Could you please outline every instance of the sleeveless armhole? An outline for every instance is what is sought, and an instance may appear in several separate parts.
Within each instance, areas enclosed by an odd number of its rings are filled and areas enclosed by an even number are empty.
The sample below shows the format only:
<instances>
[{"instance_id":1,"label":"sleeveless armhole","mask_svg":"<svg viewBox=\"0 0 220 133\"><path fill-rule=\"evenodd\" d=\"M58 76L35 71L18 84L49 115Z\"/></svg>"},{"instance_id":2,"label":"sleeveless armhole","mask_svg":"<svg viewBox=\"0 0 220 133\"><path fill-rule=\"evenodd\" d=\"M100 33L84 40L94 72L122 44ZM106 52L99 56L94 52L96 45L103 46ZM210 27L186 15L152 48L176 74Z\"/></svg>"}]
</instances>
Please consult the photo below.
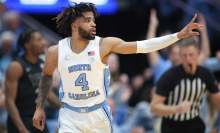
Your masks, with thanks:
<instances>
[{"instance_id":1,"label":"sleeveless armhole","mask_svg":"<svg viewBox=\"0 0 220 133\"><path fill-rule=\"evenodd\" d=\"M94 54L96 55L98 65L102 68L108 68L108 62L107 64L103 64L100 57L100 49L99 49L101 37L96 36L95 43L95 45L97 53L98 54Z\"/></svg>"},{"instance_id":2,"label":"sleeveless armhole","mask_svg":"<svg viewBox=\"0 0 220 133\"><path fill-rule=\"evenodd\" d=\"M23 57L18 57L13 60L14 61L15 61L19 63L22 67L23 72L20 78L22 78L23 77L25 72L24 63L25 63L23 59L21 58Z\"/></svg>"},{"instance_id":3,"label":"sleeveless armhole","mask_svg":"<svg viewBox=\"0 0 220 133\"><path fill-rule=\"evenodd\" d=\"M62 44L63 40L61 40L60 42L59 40L58 48L58 70L60 73L60 69L59 68L60 68L60 64L62 59L61 60L62 56L62 51L63 47L62 49L63 45L62 47L63 43Z\"/></svg>"}]
</instances>

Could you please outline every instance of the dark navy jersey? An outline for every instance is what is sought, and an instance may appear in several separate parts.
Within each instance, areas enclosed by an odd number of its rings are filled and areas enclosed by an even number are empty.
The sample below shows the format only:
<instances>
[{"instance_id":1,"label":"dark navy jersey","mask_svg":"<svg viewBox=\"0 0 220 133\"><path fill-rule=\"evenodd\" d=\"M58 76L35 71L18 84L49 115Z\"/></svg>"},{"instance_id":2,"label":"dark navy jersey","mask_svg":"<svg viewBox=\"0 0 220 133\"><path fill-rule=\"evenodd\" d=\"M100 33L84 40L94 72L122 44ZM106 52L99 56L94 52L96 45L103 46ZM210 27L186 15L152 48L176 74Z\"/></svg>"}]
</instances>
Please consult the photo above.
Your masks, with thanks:
<instances>
[{"instance_id":1,"label":"dark navy jersey","mask_svg":"<svg viewBox=\"0 0 220 133\"><path fill-rule=\"evenodd\" d=\"M17 94L15 102L21 116L29 116L33 117L36 107L37 100L39 88L39 84L42 72L43 67L44 65L42 60L40 59L39 58L36 64L33 64L29 62L23 56L21 57L16 57L14 61L17 61L22 65L23 69L23 74L19 80L18 83Z\"/></svg>"},{"instance_id":2,"label":"dark navy jersey","mask_svg":"<svg viewBox=\"0 0 220 133\"><path fill-rule=\"evenodd\" d=\"M218 88L217 87L217 82L211 72L207 69L203 67L197 66L197 69L195 74L193 75L189 75L185 73L182 65L179 66L175 67L174 67L169 70L166 72L164 74L158 82L157 85L156 93L162 96L166 96L166 101L164 103L171 106L174 105L178 105L182 102L184 101L188 101L192 102L190 111L185 114L179 114L177 113L173 115L166 116L165 118L167 118L176 121L183 121L192 119L198 116L199 116L201 109L201 104L203 95L207 89L210 93L215 93L219 92Z\"/></svg>"}]
</instances>

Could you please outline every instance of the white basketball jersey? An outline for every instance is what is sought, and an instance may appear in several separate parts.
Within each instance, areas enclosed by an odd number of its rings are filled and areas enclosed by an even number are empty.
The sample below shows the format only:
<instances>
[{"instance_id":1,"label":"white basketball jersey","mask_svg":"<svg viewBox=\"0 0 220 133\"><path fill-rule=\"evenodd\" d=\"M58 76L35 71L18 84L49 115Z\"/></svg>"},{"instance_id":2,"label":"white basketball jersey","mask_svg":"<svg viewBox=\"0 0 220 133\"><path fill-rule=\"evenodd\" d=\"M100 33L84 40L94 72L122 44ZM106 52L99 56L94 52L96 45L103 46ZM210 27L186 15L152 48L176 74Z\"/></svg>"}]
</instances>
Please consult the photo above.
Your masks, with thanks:
<instances>
[{"instance_id":1,"label":"white basketball jersey","mask_svg":"<svg viewBox=\"0 0 220 133\"><path fill-rule=\"evenodd\" d=\"M70 37L64 39L59 41L58 62L58 71L60 72L61 80L59 93L59 97L61 101L70 105L74 107L89 107L100 103L104 101L108 93L109 87L110 72L108 66L102 63L100 58L99 47L100 37L96 36L94 40L90 40L87 46L82 52L78 54L74 53L71 49L70 42Z\"/></svg>"}]
</instances>

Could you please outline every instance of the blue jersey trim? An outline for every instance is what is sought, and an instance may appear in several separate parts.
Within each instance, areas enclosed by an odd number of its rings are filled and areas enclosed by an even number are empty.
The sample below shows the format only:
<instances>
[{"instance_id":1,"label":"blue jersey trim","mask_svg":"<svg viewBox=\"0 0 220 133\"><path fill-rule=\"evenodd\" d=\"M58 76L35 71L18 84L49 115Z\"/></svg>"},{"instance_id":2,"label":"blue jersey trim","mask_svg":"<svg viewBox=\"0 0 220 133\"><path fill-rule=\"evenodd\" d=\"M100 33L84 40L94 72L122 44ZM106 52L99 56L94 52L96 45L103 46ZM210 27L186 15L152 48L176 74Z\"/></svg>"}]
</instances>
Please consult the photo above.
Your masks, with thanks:
<instances>
[{"instance_id":1,"label":"blue jersey trim","mask_svg":"<svg viewBox=\"0 0 220 133\"><path fill-rule=\"evenodd\" d=\"M60 78L60 87L59 98L60 102L63 98L64 97L63 86L61 76Z\"/></svg>"},{"instance_id":2,"label":"blue jersey trim","mask_svg":"<svg viewBox=\"0 0 220 133\"><path fill-rule=\"evenodd\" d=\"M110 78L109 80L110 72L109 68L105 68L107 69L104 69L104 83L106 95L108 97L109 88L109 84Z\"/></svg>"}]
</instances>

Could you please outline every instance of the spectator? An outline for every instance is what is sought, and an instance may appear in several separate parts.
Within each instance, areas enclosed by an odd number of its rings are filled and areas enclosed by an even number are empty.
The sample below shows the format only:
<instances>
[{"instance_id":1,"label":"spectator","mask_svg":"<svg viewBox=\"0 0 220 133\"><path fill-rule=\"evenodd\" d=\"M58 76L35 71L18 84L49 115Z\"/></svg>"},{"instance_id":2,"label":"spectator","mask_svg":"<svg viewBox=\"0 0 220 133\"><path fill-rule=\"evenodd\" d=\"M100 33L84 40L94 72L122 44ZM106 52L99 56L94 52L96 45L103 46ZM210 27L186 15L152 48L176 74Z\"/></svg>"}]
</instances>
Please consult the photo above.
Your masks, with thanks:
<instances>
[{"instance_id":1,"label":"spectator","mask_svg":"<svg viewBox=\"0 0 220 133\"><path fill-rule=\"evenodd\" d=\"M13 44L13 50L16 51L17 49L17 41L20 34L25 28L22 25L21 27L20 21L19 14L14 11L9 11L5 13L3 17L4 22L6 25L6 30L9 30L15 34L15 38Z\"/></svg>"},{"instance_id":2,"label":"spectator","mask_svg":"<svg viewBox=\"0 0 220 133\"><path fill-rule=\"evenodd\" d=\"M14 56L14 52L13 51L12 46L14 39L14 34L10 31L5 31L1 34L0 39L0 74L1 72L3 76L0 78L2 83L4 83L4 76L8 66L11 62Z\"/></svg>"},{"instance_id":3,"label":"spectator","mask_svg":"<svg viewBox=\"0 0 220 133\"><path fill-rule=\"evenodd\" d=\"M106 98L106 100L108 103L112 111L113 121L113 133L121 133L121 129L120 128L117 124L114 119L115 113L115 101L114 100L110 98Z\"/></svg>"},{"instance_id":4,"label":"spectator","mask_svg":"<svg viewBox=\"0 0 220 133\"><path fill-rule=\"evenodd\" d=\"M128 107L127 104L131 94L131 89L129 85L128 86L129 79L127 75L125 74L120 75L119 62L118 54L112 53L109 57L108 61L110 73L111 73L110 85L109 96L111 98L115 101L115 117L114 115L115 121L119 126L123 124L127 115L128 111L127 112Z\"/></svg>"},{"instance_id":5,"label":"spectator","mask_svg":"<svg viewBox=\"0 0 220 133\"><path fill-rule=\"evenodd\" d=\"M5 12L5 8L4 4L0 2L0 35L2 33L5 27L3 20L3 16Z\"/></svg>"},{"instance_id":6,"label":"spectator","mask_svg":"<svg viewBox=\"0 0 220 133\"><path fill-rule=\"evenodd\" d=\"M140 90L143 86L145 80L143 75L137 75L133 77L131 81L132 90L132 94L129 100L129 106L134 107L135 107L138 102L139 102L140 94Z\"/></svg>"},{"instance_id":7,"label":"spectator","mask_svg":"<svg viewBox=\"0 0 220 133\"><path fill-rule=\"evenodd\" d=\"M119 58L117 54L116 53L112 53L109 57L108 61L110 73L111 74L110 83L109 88L110 86L109 95L111 98L111 94L112 95L117 92L120 86L119 81L118 83L119 79L120 73Z\"/></svg>"},{"instance_id":8,"label":"spectator","mask_svg":"<svg viewBox=\"0 0 220 133\"><path fill-rule=\"evenodd\" d=\"M7 114L5 99L5 93L3 89L4 88L0 86L0 124L4 122L6 122L8 113Z\"/></svg>"},{"instance_id":9,"label":"spectator","mask_svg":"<svg viewBox=\"0 0 220 133\"><path fill-rule=\"evenodd\" d=\"M140 99L139 97L140 100L132 111L130 116L127 118L126 122L122 127L123 132L129 132L134 128L138 127L142 127L145 131L150 132L154 131L153 130L154 122L154 116L151 114L150 109L150 103L152 95L153 89L153 85L148 85L144 87L144 88L139 95Z\"/></svg>"}]
</instances>

